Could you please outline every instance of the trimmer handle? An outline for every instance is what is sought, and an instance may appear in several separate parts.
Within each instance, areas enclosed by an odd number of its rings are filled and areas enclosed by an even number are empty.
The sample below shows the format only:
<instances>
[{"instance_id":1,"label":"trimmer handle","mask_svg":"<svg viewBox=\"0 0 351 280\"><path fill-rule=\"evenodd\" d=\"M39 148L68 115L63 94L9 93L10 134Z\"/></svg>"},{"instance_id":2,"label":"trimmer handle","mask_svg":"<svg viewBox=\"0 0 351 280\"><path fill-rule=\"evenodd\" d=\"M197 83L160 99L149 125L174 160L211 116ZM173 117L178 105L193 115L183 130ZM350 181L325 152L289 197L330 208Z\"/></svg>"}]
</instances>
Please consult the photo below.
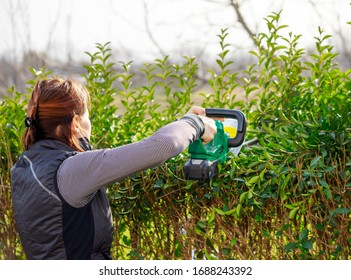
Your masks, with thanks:
<instances>
[{"instance_id":1,"label":"trimmer handle","mask_svg":"<svg viewBox=\"0 0 351 280\"><path fill-rule=\"evenodd\" d=\"M206 108L206 116L210 117L225 118L229 118L236 119L238 123L237 132L236 136L233 138L229 138L228 141L228 147L236 147L240 146L243 142L245 138L246 128L246 118L244 113L239 110L229 109L210 108Z\"/></svg>"}]
</instances>

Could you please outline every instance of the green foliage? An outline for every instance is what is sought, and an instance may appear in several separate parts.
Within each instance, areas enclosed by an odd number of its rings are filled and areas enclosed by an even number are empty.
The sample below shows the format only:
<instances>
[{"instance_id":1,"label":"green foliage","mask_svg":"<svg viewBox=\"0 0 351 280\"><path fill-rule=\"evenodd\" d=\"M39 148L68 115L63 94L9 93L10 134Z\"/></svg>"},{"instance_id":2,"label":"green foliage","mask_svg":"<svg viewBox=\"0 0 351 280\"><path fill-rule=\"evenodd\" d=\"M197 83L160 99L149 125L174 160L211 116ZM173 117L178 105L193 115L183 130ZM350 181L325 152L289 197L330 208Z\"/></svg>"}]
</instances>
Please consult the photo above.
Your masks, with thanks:
<instances>
[{"instance_id":1,"label":"green foliage","mask_svg":"<svg viewBox=\"0 0 351 280\"><path fill-rule=\"evenodd\" d=\"M115 231L113 251L114 258L126 259L350 259L351 225L350 221L351 169L351 90L350 71L342 72L334 62L336 54L328 43L329 36L319 28L314 53L307 55L299 46L300 35L280 35L288 27L280 24L280 13L273 13L266 18L267 31L257 35L257 50L249 52L256 58L257 63L250 65L240 73L233 73L231 55L227 29L222 29L218 36L220 47L215 69L209 69L211 92L202 94L202 104L195 104L205 107L238 108L245 113L249 122L247 139L258 138L258 145L244 147L238 156L230 155L228 162L220 167L220 176L208 183L185 181L182 169L188 155L184 153L168 161L162 166L139 173L109 187L108 191L114 215ZM183 115L195 103L193 93L196 88L198 66L195 58L184 56L183 64L171 65L168 56L142 66L144 84L134 84L135 74L132 61L115 63L108 44L96 44L96 53L87 53L91 63L85 66L87 73L83 76L91 96L90 116L93 128L92 144L96 148L109 148L138 141L150 135L160 127ZM12 90L13 95L3 100L0 107L1 120L1 205L7 205L1 210L0 223L7 226L1 228L0 258L23 258L14 227L10 204L9 181L10 168L21 150L20 138L23 128L24 108L28 97ZM38 79L51 74L42 69L33 72L35 79L29 82L29 88ZM243 92L244 101L238 101L238 92Z\"/></svg>"},{"instance_id":2,"label":"green foliage","mask_svg":"<svg viewBox=\"0 0 351 280\"><path fill-rule=\"evenodd\" d=\"M108 43L103 45L99 44L96 44L97 51L93 54L87 53L90 58L90 65L85 66L87 73L83 75L86 81L86 87L90 93L91 97L91 105L90 116L91 122L97 124L92 127L92 137L91 141L95 144L96 148L113 146L116 135L116 129L118 122L118 118L114 115L117 108L114 104L116 90L113 86L113 83L118 77L113 70L114 63L108 61L111 56L111 51Z\"/></svg>"},{"instance_id":3,"label":"green foliage","mask_svg":"<svg viewBox=\"0 0 351 280\"><path fill-rule=\"evenodd\" d=\"M24 102L20 100L21 95L14 87L9 90L10 95L2 100L0 104L0 113L2 117L0 124L0 160L0 203L1 207L0 214L0 259L7 257L13 259L17 258L16 245L17 236L13 222L13 214L10 208L11 206L10 181L10 171L12 166L16 160L18 152L21 148L21 132L24 125Z\"/></svg>"},{"instance_id":4,"label":"green foliage","mask_svg":"<svg viewBox=\"0 0 351 280\"><path fill-rule=\"evenodd\" d=\"M229 47L231 46L226 42L226 38L229 34L226 29L222 29L220 35L218 35L219 39L220 39L219 43L222 51L218 55L219 59L216 59L216 62L220 71L218 73L213 70L208 70L211 74L211 78L208 82L213 90L213 93L203 94L205 98L202 105L209 108L215 108L213 107L231 109L238 106L242 106L242 104L234 99L236 98L235 90L239 85L236 80L237 76L237 73L231 73L230 68L229 68L234 62L227 59L230 52Z\"/></svg>"}]
</instances>

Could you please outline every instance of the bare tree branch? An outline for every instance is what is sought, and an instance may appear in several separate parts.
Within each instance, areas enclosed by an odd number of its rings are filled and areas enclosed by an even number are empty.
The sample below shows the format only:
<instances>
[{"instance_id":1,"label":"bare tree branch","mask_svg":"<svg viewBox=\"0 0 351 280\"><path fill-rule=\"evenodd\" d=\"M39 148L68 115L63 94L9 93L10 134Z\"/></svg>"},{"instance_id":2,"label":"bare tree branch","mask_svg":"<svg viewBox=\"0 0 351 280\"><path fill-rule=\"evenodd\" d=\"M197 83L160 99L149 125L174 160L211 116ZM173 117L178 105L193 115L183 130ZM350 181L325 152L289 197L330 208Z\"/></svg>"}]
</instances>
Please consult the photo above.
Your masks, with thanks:
<instances>
[{"instance_id":1,"label":"bare tree branch","mask_svg":"<svg viewBox=\"0 0 351 280\"><path fill-rule=\"evenodd\" d=\"M20 19L22 20L23 24L24 33L22 38L22 48L24 52L27 51L31 50L32 47L31 42L30 22L30 15L28 12L28 3L25 1L20 1L19 3L19 7L20 7L18 11L20 14Z\"/></svg>"},{"instance_id":2,"label":"bare tree branch","mask_svg":"<svg viewBox=\"0 0 351 280\"><path fill-rule=\"evenodd\" d=\"M333 30L333 33L335 33L335 37L339 38L340 42L339 48L343 51L338 52L342 55L341 59L340 57L342 66L347 68L348 70L350 63L351 65L351 52L349 48L348 38L346 38L342 31L344 29L342 28L340 20L332 21L329 19L323 16L323 15L320 11L319 7L315 0L308 0L308 3L313 7L313 11L317 14L318 18L323 19L323 22L328 21Z\"/></svg>"},{"instance_id":3,"label":"bare tree branch","mask_svg":"<svg viewBox=\"0 0 351 280\"><path fill-rule=\"evenodd\" d=\"M9 0L8 1L8 9L7 13L10 19L11 24L12 38L12 42L14 51L11 53L13 53L13 57L12 57L14 64L17 59L16 51L15 48L17 45L17 27L15 19L15 13L16 7L13 6L13 1Z\"/></svg>"},{"instance_id":4,"label":"bare tree branch","mask_svg":"<svg viewBox=\"0 0 351 280\"><path fill-rule=\"evenodd\" d=\"M255 45L257 45L257 43L254 38L256 35L250 28L244 18L242 14L240 9L240 5L237 0L231 0L231 5L234 9L237 16L237 21L240 23Z\"/></svg>"},{"instance_id":5,"label":"bare tree branch","mask_svg":"<svg viewBox=\"0 0 351 280\"><path fill-rule=\"evenodd\" d=\"M72 61L72 44L70 39L71 21L71 14L70 12L67 16L66 23L66 46L67 58L67 62L69 65Z\"/></svg>"},{"instance_id":6,"label":"bare tree branch","mask_svg":"<svg viewBox=\"0 0 351 280\"><path fill-rule=\"evenodd\" d=\"M144 18L145 28L146 32L149 37L151 41L157 49L158 51L163 57L167 55L166 54L162 48L159 44L155 39L150 29L149 22L149 14L147 5L145 0L144 1L143 3L144 7Z\"/></svg>"},{"instance_id":7,"label":"bare tree branch","mask_svg":"<svg viewBox=\"0 0 351 280\"><path fill-rule=\"evenodd\" d=\"M56 15L54 19L54 21L51 25L49 29L48 35L48 39L46 47L46 52L48 55L51 48L53 35L56 33L54 32L57 26L58 22L60 18L61 10L62 10L61 1L60 4L58 8L56 9L57 11Z\"/></svg>"}]
</instances>

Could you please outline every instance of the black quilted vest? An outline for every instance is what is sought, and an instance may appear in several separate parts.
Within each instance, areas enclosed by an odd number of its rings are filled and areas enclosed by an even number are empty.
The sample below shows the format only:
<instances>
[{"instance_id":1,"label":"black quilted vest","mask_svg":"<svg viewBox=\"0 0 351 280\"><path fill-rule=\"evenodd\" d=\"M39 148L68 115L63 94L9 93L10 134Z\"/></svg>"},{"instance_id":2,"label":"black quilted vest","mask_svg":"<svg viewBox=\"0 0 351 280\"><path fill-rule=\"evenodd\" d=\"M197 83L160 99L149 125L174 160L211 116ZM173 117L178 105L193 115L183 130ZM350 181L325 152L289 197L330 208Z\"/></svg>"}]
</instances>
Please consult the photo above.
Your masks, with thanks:
<instances>
[{"instance_id":1,"label":"black quilted vest","mask_svg":"<svg viewBox=\"0 0 351 280\"><path fill-rule=\"evenodd\" d=\"M61 163L70 156L75 156L76 152L63 142L55 140L41 140L32 145L29 150L24 152L12 169L11 176L11 189L16 225L24 250L28 259L110 259L110 249L112 241L113 228L111 211L104 187L97 191L89 203L83 207L77 208L70 206L61 196L57 187L57 171Z\"/></svg>"}]
</instances>

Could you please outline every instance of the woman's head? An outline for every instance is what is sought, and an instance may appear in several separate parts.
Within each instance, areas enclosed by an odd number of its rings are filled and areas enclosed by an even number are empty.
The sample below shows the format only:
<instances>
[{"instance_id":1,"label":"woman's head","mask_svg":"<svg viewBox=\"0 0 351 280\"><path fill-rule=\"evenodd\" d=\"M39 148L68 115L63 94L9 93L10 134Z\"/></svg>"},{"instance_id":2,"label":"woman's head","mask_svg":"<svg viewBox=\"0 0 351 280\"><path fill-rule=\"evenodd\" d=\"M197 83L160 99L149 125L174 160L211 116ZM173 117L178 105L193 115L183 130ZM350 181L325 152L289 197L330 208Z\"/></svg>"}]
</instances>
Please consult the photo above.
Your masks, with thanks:
<instances>
[{"instance_id":1,"label":"woman's head","mask_svg":"<svg viewBox=\"0 0 351 280\"><path fill-rule=\"evenodd\" d=\"M89 94L84 85L77 81L71 79L55 78L50 78L44 80L38 81L33 90L28 104L26 125L28 126L24 134L23 139L26 151L34 142L43 139L55 139L63 141L73 148L78 151L82 151L79 141L79 137L90 137L90 130L91 130L88 111Z\"/></svg>"}]
</instances>

